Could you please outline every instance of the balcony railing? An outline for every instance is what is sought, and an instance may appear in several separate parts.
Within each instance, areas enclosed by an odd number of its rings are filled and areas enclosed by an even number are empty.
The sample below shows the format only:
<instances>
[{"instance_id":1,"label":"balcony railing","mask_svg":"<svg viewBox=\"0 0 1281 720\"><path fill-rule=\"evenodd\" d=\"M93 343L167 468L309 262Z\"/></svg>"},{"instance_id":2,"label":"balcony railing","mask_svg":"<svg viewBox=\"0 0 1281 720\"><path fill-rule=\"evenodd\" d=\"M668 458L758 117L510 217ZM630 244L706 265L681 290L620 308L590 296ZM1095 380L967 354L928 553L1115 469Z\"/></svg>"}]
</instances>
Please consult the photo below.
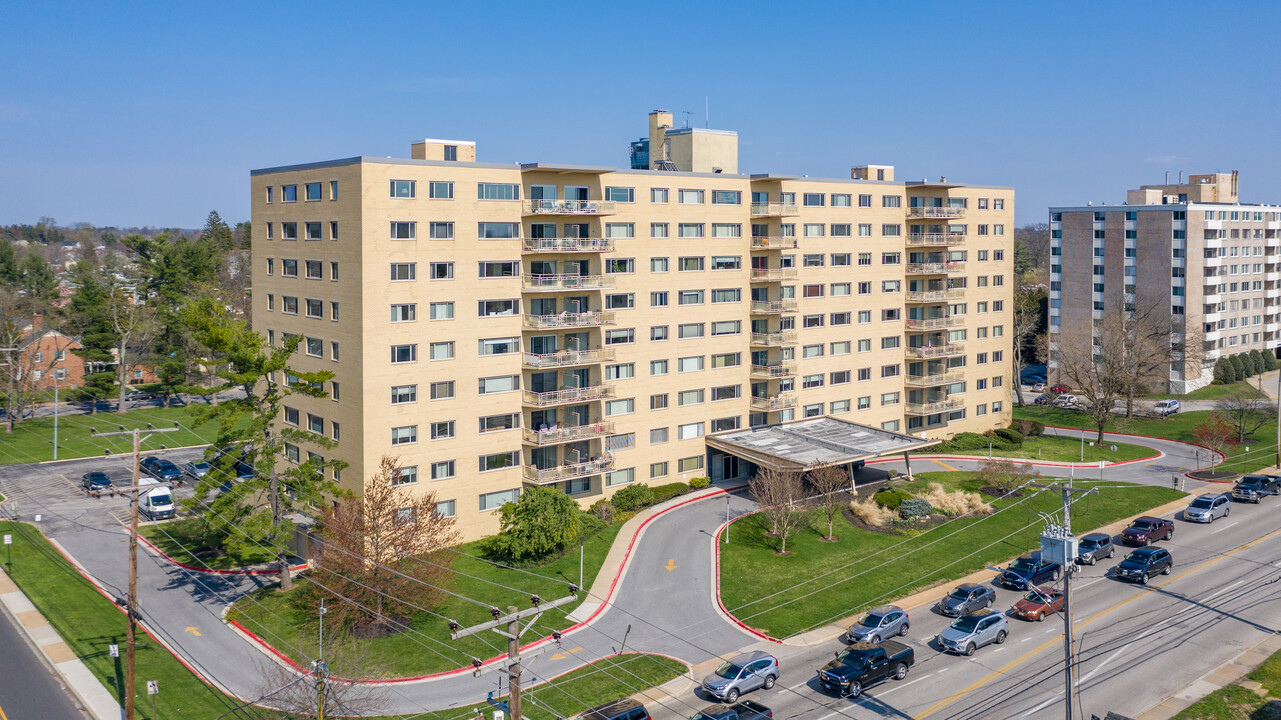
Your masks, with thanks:
<instances>
[{"instance_id":1,"label":"balcony railing","mask_svg":"<svg viewBox=\"0 0 1281 720\"><path fill-rule=\"evenodd\" d=\"M796 367L795 363L785 362L771 365L751 365L751 375L753 379L778 379L792 376L796 371Z\"/></svg>"},{"instance_id":2,"label":"balcony railing","mask_svg":"<svg viewBox=\"0 0 1281 720\"><path fill-rule=\"evenodd\" d=\"M911 331L943 329L957 326L962 323L963 318L947 316L949 317L942 317L919 319L908 318L905 321L906 328Z\"/></svg>"},{"instance_id":3,"label":"balcony railing","mask_svg":"<svg viewBox=\"0 0 1281 720\"><path fill-rule=\"evenodd\" d=\"M524 315L524 325L526 329L538 330L562 328L577 328L610 325L614 324L614 313L607 311L591 311L576 313L563 313L551 315Z\"/></svg>"},{"instance_id":4,"label":"balcony railing","mask_svg":"<svg viewBox=\"0 0 1281 720\"><path fill-rule=\"evenodd\" d=\"M775 411L795 407L797 403L797 399L793 396L789 396L777 395L778 396L758 397L752 397L750 401L750 406L752 410L765 411Z\"/></svg>"},{"instance_id":5,"label":"balcony railing","mask_svg":"<svg viewBox=\"0 0 1281 720\"><path fill-rule=\"evenodd\" d=\"M958 342L906 348L906 356L910 358L917 358L922 359L935 358L959 355L964 353L964 344Z\"/></svg>"},{"instance_id":6,"label":"balcony railing","mask_svg":"<svg viewBox=\"0 0 1281 720\"><path fill-rule=\"evenodd\" d=\"M924 233L910 234L907 236L906 245L911 246L947 246L963 244L966 238L965 234L948 232L946 233Z\"/></svg>"},{"instance_id":7,"label":"balcony railing","mask_svg":"<svg viewBox=\"0 0 1281 720\"><path fill-rule=\"evenodd\" d=\"M960 399L946 399L944 400L922 403L913 403L909 402L905 404L905 410L908 414L921 415L926 415L933 414L963 407L964 401Z\"/></svg>"},{"instance_id":8,"label":"balcony railing","mask_svg":"<svg viewBox=\"0 0 1281 720\"><path fill-rule=\"evenodd\" d=\"M798 278L798 272L796 268L751 268L751 281L777 281Z\"/></svg>"},{"instance_id":9,"label":"balcony railing","mask_svg":"<svg viewBox=\"0 0 1281 720\"><path fill-rule=\"evenodd\" d=\"M905 379L905 385L912 387L931 387L959 382L963 379L962 373L936 373L925 375L908 375Z\"/></svg>"},{"instance_id":10,"label":"balcony railing","mask_svg":"<svg viewBox=\"0 0 1281 720\"><path fill-rule=\"evenodd\" d=\"M592 215L614 214L615 210L615 203L611 201L535 199L528 202L526 214Z\"/></svg>"},{"instance_id":11,"label":"balcony railing","mask_svg":"<svg viewBox=\"0 0 1281 720\"><path fill-rule=\"evenodd\" d=\"M531 253L592 253L611 252L616 249L614 239L610 238L524 238L523 243L524 251Z\"/></svg>"},{"instance_id":12,"label":"balcony railing","mask_svg":"<svg viewBox=\"0 0 1281 720\"><path fill-rule=\"evenodd\" d=\"M614 466L614 458L609 454L580 463L562 465L544 469L529 465L524 465L524 480L529 483L540 484L550 484L593 475L612 470Z\"/></svg>"},{"instance_id":13,"label":"balcony railing","mask_svg":"<svg viewBox=\"0 0 1281 720\"><path fill-rule=\"evenodd\" d=\"M753 237L751 241L751 250L793 249L798 247L798 241L796 237L791 237L776 236L772 237Z\"/></svg>"},{"instance_id":14,"label":"balcony railing","mask_svg":"<svg viewBox=\"0 0 1281 720\"><path fill-rule=\"evenodd\" d=\"M524 392L524 404L539 407L546 407L578 402L588 402L613 397L616 389L611 385L600 385L575 388L567 388L559 390L539 393L528 391Z\"/></svg>"},{"instance_id":15,"label":"balcony railing","mask_svg":"<svg viewBox=\"0 0 1281 720\"><path fill-rule=\"evenodd\" d=\"M611 275L585 275L567 274L533 275L527 274L522 276L524 290L531 291L591 290L613 288L616 283L616 278Z\"/></svg>"},{"instance_id":16,"label":"balcony railing","mask_svg":"<svg viewBox=\"0 0 1281 720\"><path fill-rule=\"evenodd\" d=\"M751 215L755 217L774 217L795 216L799 214L798 206L793 203L771 202L766 203L753 203L751 206Z\"/></svg>"},{"instance_id":17,"label":"balcony railing","mask_svg":"<svg viewBox=\"0 0 1281 720\"><path fill-rule=\"evenodd\" d=\"M795 331L780 331L772 333L751 333L750 340L751 345L774 347L797 343L797 335Z\"/></svg>"},{"instance_id":18,"label":"balcony railing","mask_svg":"<svg viewBox=\"0 0 1281 720\"><path fill-rule=\"evenodd\" d=\"M936 274L957 273L965 271L965 263L960 261L950 261L948 262L940 262L910 263L906 265L906 274Z\"/></svg>"},{"instance_id":19,"label":"balcony railing","mask_svg":"<svg viewBox=\"0 0 1281 720\"><path fill-rule=\"evenodd\" d=\"M795 312L797 309L797 304L795 300L788 299L786 300L764 301L752 301L751 306L751 313L756 314L774 314L788 312Z\"/></svg>"},{"instance_id":20,"label":"balcony railing","mask_svg":"<svg viewBox=\"0 0 1281 720\"><path fill-rule=\"evenodd\" d=\"M908 207L907 214L907 218L929 218L946 219L961 218L965 217L966 211L966 207L922 207Z\"/></svg>"},{"instance_id":21,"label":"balcony railing","mask_svg":"<svg viewBox=\"0 0 1281 720\"><path fill-rule=\"evenodd\" d=\"M586 440L610 435L614 433L615 424L611 421L572 426L532 429L526 428L523 432L525 442L541 446Z\"/></svg>"},{"instance_id":22,"label":"balcony railing","mask_svg":"<svg viewBox=\"0 0 1281 720\"><path fill-rule=\"evenodd\" d=\"M541 354L524 353L524 365L528 368L541 369L590 364L612 361L615 357L615 348L601 348L600 349L578 350L567 350L558 352Z\"/></svg>"},{"instance_id":23,"label":"balcony railing","mask_svg":"<svg viewBox=\"0 0 1281 720\"><path fill-rule=\"evenodd\" d=\"M927 291L906 291L905 296L906 302L917 303L931 303L946 302L952 300L961 300L965 298L965 290L960 288L952 288L954 289Z\"/></svg>"}]
</instances>

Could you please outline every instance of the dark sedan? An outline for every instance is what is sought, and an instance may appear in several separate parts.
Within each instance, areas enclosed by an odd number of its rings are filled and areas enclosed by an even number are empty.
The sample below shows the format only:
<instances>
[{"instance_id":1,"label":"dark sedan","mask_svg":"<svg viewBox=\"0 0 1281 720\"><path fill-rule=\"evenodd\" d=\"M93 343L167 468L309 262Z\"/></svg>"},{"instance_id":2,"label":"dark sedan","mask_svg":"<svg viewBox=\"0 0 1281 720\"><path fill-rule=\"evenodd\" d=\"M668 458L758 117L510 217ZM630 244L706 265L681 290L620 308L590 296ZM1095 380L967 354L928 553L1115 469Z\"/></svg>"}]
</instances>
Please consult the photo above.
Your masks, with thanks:
<instances>
[{"instance_id":1,"label":"dark sedan","mask_svg":"<svg viewBox=\"0 0 1281 720\"><path fill-rule=\"evenodd\" d=\"M82 475L82 487L88 492L101 491L111 488L113 484L109 477L104 472L98 471L92 471Z\"/></svg>"},{"instance_id":2,"label":"dark sedan","mask_svg":"<svg viewBox=\"0 0 1281 720\"><path fill-rule=\"evenodd\" d=\"M183 473L181 469L171 461L161 458L153 456L143 458L140 464L140 469L144 472L161 481L181 481L183 477Z\"/></svg>"},{"instance_id":3,"label":"dark sedan","mask_svg":"<svg viewBox=\"0 0 1281 720\"><path fill-rule=\"evenodd\" d=\"M1059 581L1062 573L1062 566L1043 559L1038 551L1018 558L1004 571L997 578L998 582L1005 587L1018 590L1027 590L1046 583Z\"/></svg>"},{"instance_id":4,"label":"dark sedan","mask_svg":"<svg viewBox=\"0 0 1281 720\"><path fill-rule=\"evenodd\" d=\"M982 585L967 582L954 588L938 602L937 608L941 614L954 617L959 617L974 611L990 608L996 600L996 593L992 588Z\"/></svg>"}]
</instances>

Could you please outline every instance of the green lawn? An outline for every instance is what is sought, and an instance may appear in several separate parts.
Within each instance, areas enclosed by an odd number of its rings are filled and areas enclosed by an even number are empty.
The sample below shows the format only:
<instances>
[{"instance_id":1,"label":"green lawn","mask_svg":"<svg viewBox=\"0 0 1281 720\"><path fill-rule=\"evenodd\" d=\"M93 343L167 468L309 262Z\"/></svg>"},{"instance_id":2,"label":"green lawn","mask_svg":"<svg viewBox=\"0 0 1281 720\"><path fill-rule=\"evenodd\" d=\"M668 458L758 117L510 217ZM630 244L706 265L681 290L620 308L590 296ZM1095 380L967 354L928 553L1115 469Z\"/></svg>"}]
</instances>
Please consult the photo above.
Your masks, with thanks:
<instances>
[{"instance_id":1,"label":"green lawn","mask_svg":"<svg viewBox=\"0 0 1281 720\"><path fill-rule=\"evenodd\" d=\"M1204 698L1175 715L1171 720L1275 720L1281 717L1281 712L1267 707L1268 702L1251 691L1238 685L1230 685L1214 691Z\"/></svg>"},{"instance_id":2,"label":"green lawn","mask_svg":"<svg viewBox=\"0 0 1281 720\"><path fill-rule=\"evenodd\" d=\"M743 622L776 637L788 637L852 614L859 610L1004 561L1038 545L1042 513L1053 513L1062 507L1058 495L1043 493L1024 500L1013 499L996 502L997 509L1014 506L1005 512L984 518L966 518L911 538L861 530L838 516L835 534L841 539L834 543L820 542L820 521L787 541L792 557L776 557L777 539L763 537L763 516L751 515L731 524L730 544L721 546L721 590L725 607ZM1103 490L1078 504L1073 514L1073 529L1082 532L1185 496L1181 492L1158 486L1124 485L1109 480ZM978 484L968 472L922 473L912 486L923 487L932 480L951 488L975 491ZM1077 481L1077 486L1088 487L1097 483ZM929 545L944 534L949 539Z\"/></svg>"},{"instance_id":3,"label":"green lawn","mask_svg":"<svg viewBox=\"0 0 1281 720\"><path fill-rule=\"evenodd\" d=\"M213 557L208 552L202 552L203 548L197 527L198 519L180 519L168 522L140 526L140 534L150 541L171 557L186 564L217 569L232 569L275 561L274 556L265 549L257 546L247 549L242 553L234 553Z\"/></svg>"},{"instance_id":4,"label":"green lawn","mask_svg":"<svg viewBox=\"0 0 1281 720\"><path fill-rule=\"evenodd\" d=\"M159 428L171 428L176 421L182 428L177 432L157 434L142 444L145 451L156 450L162 446L175 447L207 444L216 437L217 423L209 423L193 429L194 406L171 408L150 408L133 410L121 416L111 412L101 412L95 415L64 415L59 418L58 431L59 459L100 456L106 453L123 453L131 451L132 439L126 436L95 438L90 437L93 428L100 432L118 431L121 425L126 429L143 428L149 423ZM29 419L17 424L13 434L0 434L0 464L16 464L53 460L53 417Z\"/></svg>"},{"instance_id":5,"label":"green lawn","mask_svg":"<svg viewBox=\"0 0 1281 720\"><path fill-rule=\"evenodd\" d=\"M1081 440L1048 435L1040 437L1027 438L1022 448L1006 450L993 449L990 456L994 457L1073 462L1095 462L1102 460L1109 462L1118 462L1146 457L1156 454L1149 448L1137 445L1117 443L1115 453L1108 445L1098 446L1090 446L1088 439L1082 448ZM988 451L983 449L964 451L940 451L940 454L988 456ZM927 451L920 455L931 454Z\"/></svg>"},{"instance_id":6,"label":"green lawn","mask_svg":"<svg viewBox=\"0 0 1281 720\"><path fill-rule=\"evenodd\" d=\"M1183 395L1171 394L1155 394L1147 396L1147 399L1177 399L1185 401L1201 401L1216 400L1239 389L1243 389L1249 397L1263 397L1264 393L1257 387L1257 378L1225 385L1211 384Z\"/></svg>"},{"instance_id":7,"label":"green lawn","mask_svg":"<svg viewBox=\"0 0 1281 720\"><path fill-rule=\"evenodd\" d=\"M458 548L468 556L456 556L453 577L448 590L504 608L508 606L528 607L532 593L549 600L567 595L570 582L589 589L622 524L616 522L585 543L583 584L579 580L579 554L576 549L561 559L529 570L544 578L498 567L469 556L479 555L478 543L468 543ZM505 640L492 632L451 641L445 620L419 612L410 621L412 629L389 637L361 641L374 664L387 677L413 676L444 671L467 664L471 658L487 659L505 651ZM298 606L297 596L307 590L308 580L302 579L288 593L279 593L272 586L254 593L255 602L242 600L234 604L229 616L294 659L315 657L317 626L316 617ZM492 620L487 609L457 598L448 598L433 611L467 626ZM548 610L539 622L540 635L572 625L564 617L577 603Z\"/></svg>"},{"instance_id":8,"label":"green lawn","mask_svg":"<svg viewBox=\"0 0 1281 720\"><path fill-rule=\"evenodd\" d=\"M1109 422L1106 430L1118 432L1161 437L1184 442L1194 442L1193 429L1205 420L1211 411L1189 411L1180 413L1165 419L1112 417ZM1226 450L1227 459L1218 469L1238 473L1248 473L1273 465L1276 459L1275 425L1266 424L1239 445L1229 446ZM1028 419L1063 427L1096 429L1091 420L1083 413L1077 411L1033 406L1014 407L1013 414L1014 419Z\"/></svg>"},{"instance_id":9,"label":"green lawn","mask_svg":"<svg viewBox=\"0 0 1281 720\"><path fill-rule=\"evenodd\" d=\"M1258 682L1266 688L1270 696L1281 697L1281 651L1272 655L1248 675L1249 679Z\"/></svg>"}]
</instances>

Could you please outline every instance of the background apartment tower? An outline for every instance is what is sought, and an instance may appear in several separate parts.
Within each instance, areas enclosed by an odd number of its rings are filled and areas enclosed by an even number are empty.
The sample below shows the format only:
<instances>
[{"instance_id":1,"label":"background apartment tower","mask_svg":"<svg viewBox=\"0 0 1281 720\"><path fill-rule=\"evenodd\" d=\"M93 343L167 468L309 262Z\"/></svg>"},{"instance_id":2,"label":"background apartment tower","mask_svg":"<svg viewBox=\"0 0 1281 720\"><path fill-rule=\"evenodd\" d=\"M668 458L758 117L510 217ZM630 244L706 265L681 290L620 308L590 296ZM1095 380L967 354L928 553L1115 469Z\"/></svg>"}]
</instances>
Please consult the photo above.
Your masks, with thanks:
<instances>
[{"instance_id":1,"label":"background apartment tower","mask_svg":"<svg viewBox=\"0 0 1281 720\"><path fill-rule=\"evenodd\" d=\"M1257 349L1272 353L1281 341L1278 315L1281 311L1281 207L1239 203L1237 173L1190 175L1186 183L1148 185L1129 191L1124 206L1050 207L1051 275L1049 322L1052 379L1056 353L1064 340L1065 328L1091 328L1120 302L1168 305L1177 343L1186 341L1187 351L1170 363L1168 375L1152 378L1151 389L1183 394L1213 381L1213 368L1218 357Z\"/></svg>"},{"instance_id":2,"label":"background apartment tower","mask_svg":"<svg viewBox=\"0 0 1281 720\"><path fill-rule=\"evenodd\" d=\"M856 167L848 180L738 174L735 133L671 127L670 113L650 115L650 136L633 147L635 169L477 162L475 144L431 139L413 145L413 159L356 158L252 171L254 326L275 344L287 333L304 336L296 365L335 372L328 399L299 398L282 420L340 440L334 455L350 464L339 480L355 490L384 454L398 456L407 482L433 491L469 539L497 530L496 509L530 485L552 485L588 504L629 483L747 476L751 462L705 443L709 435L829 416L884 431L942 439L962 430L981 431L1008 423L1011 362L1008 328L1013 284L1013 193L1010 189L895 180L893 166ZM286 462L319 449L288 447Z\"/></svg>"}]
</instances>

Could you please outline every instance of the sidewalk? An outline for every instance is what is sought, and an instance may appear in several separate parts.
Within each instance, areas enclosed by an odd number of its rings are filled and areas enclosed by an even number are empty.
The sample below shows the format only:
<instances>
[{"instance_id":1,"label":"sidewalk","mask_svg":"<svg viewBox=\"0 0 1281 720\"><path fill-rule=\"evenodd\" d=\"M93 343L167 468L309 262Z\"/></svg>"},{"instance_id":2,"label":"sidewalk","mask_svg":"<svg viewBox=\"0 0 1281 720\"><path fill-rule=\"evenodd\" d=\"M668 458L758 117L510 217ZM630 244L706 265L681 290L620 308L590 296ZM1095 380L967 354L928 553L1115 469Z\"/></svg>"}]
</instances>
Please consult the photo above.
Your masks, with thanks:
<instances>
[{"instance_id":1,"label":"sidewalk","mask_svg":"<svg viewBox=\"0 0 1281 720\"><path fill-rule=\"evenodd\" d=\"M1281 651L1281 635L1270 635L1240 655L1231 662L1208 673L1185 689L1138 715L1136 720L1167 720L1216 690L1234 684L1239 684L1257 693L1262 689L1257 683L1247 680L1241 681L1246 675L1276 652Z\"/></svg>"}]
</instances>

